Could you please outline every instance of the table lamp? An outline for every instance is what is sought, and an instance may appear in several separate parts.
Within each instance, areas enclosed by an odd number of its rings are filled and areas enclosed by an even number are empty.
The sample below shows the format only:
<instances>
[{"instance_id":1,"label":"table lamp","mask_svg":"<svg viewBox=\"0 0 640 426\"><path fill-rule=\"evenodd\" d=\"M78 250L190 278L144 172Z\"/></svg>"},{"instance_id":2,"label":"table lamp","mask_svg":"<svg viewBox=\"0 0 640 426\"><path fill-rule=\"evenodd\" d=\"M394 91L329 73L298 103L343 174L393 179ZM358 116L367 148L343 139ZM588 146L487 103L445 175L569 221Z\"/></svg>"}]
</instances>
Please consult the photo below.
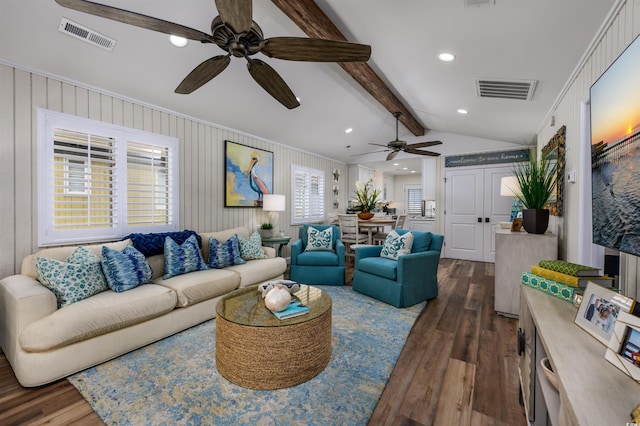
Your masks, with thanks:
<instances>
[{"instance_id":1,"label":"table lamp","mask_svg":"<svg viewBox=\"0 0 640 426\"><path fill-rule=\"evenodd\" d=\"M273 236L279 236L279 218L278 216L280 211L285 211L285 195L271 194L265 194L263 197L263 210L269 212L269 222L273 227Z\"/></svg>"},{"instance_id":2,"label":"table lamp","mask_svg":"<svg viewBox=\"0 0 640 426\"><path fill-rule=\"evenodd\" d=\"M516 195L520 194L520 190L518 181L515 176L501 177L500 195L514 197L514 199L511 210L510 221L511 222L515 219L522 210L523 206L522 202L518 199Z\"/></svg>"}]
</instances>

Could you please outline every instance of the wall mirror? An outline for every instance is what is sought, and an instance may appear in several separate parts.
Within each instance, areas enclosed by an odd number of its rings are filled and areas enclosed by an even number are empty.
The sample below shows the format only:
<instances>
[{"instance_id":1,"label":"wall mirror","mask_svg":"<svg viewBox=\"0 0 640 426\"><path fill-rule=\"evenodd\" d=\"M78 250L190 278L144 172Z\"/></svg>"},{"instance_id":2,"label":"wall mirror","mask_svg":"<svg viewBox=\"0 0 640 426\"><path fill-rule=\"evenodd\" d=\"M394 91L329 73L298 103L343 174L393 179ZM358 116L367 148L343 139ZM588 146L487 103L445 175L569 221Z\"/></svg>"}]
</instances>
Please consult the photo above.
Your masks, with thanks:
<instances>
[{"instance_id":1,"label":"wall mirror","mask_svg":"<svg viewBox=\"0 0 640 426\"><path fill-rule=\"evenodd\" d=\"M557 182L555 190L555 194L545 208L549 209L551 215L558 216L562 216L563 202L564 173L565 165L565 136L566 126L562 126L551 139L542 149L542 155L552 162L557 161Z\"/></svg>"}]
</instances>

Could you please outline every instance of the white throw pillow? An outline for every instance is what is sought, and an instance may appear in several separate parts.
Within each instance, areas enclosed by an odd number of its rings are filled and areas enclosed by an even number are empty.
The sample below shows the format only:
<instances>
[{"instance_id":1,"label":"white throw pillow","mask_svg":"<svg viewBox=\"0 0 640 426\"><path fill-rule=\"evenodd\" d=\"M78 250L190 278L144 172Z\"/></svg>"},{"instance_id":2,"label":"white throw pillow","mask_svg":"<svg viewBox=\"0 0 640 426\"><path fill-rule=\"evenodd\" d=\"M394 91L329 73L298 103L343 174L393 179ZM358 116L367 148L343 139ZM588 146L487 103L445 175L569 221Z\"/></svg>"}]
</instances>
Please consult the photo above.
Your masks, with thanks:
<instances>
[{"instance_id":1,"label":"white throw pillow","mask_svg":"<svg viewBox=\"0 0 640 426\"><path fill-rule=\"evenodd\" d=\"M332 251L332 241L333 237L332 232L333 228L331 227L321 230L317 229L313 227L309 226L307 229L307 234L308 238L306 248L305 246L305 251L317 251L315 250Z\"/></svg>"},{"instance_id":2,"label":"white throw pillow","mask_svg":"<svg viewBox=\"0 0 640 426\"><path fill-rule=\"evenodd\" d=\"M399 256L411 253L412 246L414 238L414 235L410 232L400 235L393 229L386 237L380 256L394 260L397 260Z\"/></svg>"}]
</instances>

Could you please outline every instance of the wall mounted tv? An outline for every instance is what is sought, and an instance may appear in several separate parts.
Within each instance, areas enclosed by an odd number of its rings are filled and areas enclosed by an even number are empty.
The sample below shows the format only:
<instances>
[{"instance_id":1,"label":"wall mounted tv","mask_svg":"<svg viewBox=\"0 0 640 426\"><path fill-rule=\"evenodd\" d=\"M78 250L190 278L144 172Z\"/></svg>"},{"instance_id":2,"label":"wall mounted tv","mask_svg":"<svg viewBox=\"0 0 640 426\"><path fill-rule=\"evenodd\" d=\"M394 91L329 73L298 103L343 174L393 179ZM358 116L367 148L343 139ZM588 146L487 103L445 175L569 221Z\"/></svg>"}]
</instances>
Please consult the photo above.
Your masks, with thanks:
<instances>
[{"instance_id":1,"label":"wall mounted tv","mask_svg":"<svg viewBox=\"0 0 640 426\"><path fill-rule=\"evenodd\" d=\"M591 116L592 188L593 223L593 243L640 256L640 37L637 37L590 88Z\"/></svg>"}]
</instances>

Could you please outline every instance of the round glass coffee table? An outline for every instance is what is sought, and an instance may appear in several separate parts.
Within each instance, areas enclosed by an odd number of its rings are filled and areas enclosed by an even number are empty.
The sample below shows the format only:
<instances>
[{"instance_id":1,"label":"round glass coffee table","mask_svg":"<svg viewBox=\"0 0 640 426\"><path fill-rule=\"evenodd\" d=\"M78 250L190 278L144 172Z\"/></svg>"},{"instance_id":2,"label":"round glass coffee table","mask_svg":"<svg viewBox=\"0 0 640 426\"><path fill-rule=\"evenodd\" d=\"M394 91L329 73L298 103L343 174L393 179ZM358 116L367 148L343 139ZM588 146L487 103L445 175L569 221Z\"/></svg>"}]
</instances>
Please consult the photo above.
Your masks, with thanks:
<instances>
[{"instance_id":1,"label":"round glass coffee table","mask_svg":"<svg viewBox=\"0 0 640 426\"><path fill-rule=\"evenodd\" d=\"M239 289L223 297L217 305L216 330L216 365L219 372L230 381L240 386L255 389L277 389L289 387L302 383L314 377L322 371L329 362L332 350L331 345L332 332L331 327L332 302L329 296L318 288L302 284L300 290L293 295L309 308L309 313L284 320L280 320L266 308L261 293L256 286Z\"/></svg>"}]
</instances>

